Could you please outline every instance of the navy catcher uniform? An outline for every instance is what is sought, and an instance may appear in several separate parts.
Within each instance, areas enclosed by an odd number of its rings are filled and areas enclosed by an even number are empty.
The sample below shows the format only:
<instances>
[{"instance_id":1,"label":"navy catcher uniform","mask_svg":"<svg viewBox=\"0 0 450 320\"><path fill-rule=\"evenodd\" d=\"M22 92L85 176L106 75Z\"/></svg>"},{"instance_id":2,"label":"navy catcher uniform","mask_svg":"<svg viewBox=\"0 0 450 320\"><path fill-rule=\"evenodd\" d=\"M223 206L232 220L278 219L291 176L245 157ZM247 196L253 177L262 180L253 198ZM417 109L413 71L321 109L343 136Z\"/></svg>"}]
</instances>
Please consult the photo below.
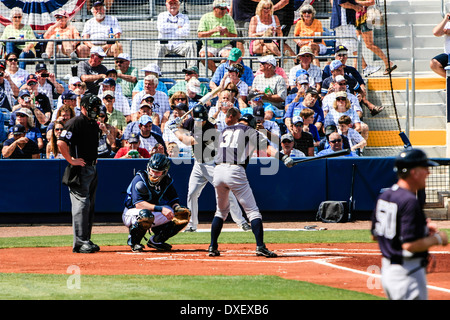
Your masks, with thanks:
<instances>
[{"instance_id":1,"label":"navy catcher uniform","mask_svg":"<svg viewBox=\"0 0 450 320\"><path fill-rule=\"evenodd\" d=\"M196 231L198 223L198 200L202 191L208 182L213 183L214 161L217 148L217 141L219 133L214 125L208 119L208 110L202 105L198 105L193 108L192 117L183 122L182 127L183 130L178 130L176 123L169 124L169 127L180 141L188 145L192 145L192 153L195 159L193 168L190 175L188 189L187 205L191 212L191 219L186 229L187 233ZM241 228L246 231L251 230L234 195L230 193L230 213L233 220Z\"/></svg>"},{"instance_id":2,"label":"navy catcher uniform","mask_svg":"<svg viewBox=\"0 0 450 320\"><path fill-rule=\"evenodd\" d=\"M147 231L152 231L154 235L148 240L147 245L158 250L170 250L172 245L164 243L179 232L186 226L188 221L180 225L174 223L174 211L179 205L179 197L173 184L173 180L168 173L170 166L170 160L165 155L157 153L152 156L149 161L147 167L147 171L138 171L128 187L125 202L125 208L123 212L122 218L124 225L128 227L130 231L128 242L133 252L138 252L143 251L144 247L140 242L145 235Z\"/></svg>"},{"instance_id":3,"label":"navy catcher uniform","mask_svg":"<svg viewBox=\"0 0 450 320\"><path fill-rule=\"evenodd\" d=\"M437 166L437 163L429 160L423 151L416 149L410 149L403 152L396 158L394 169L397 173L399 179L391 188L383 192L379 197L372 218L372 233L374 240L378 241L382 256L382 265L381 276L383 288L388 298L394 300L408 300L417 299L424 300L428 298L426 275L426 268L429 254L428 250L431 246L439 244L446 245L448 241L446 233L438 231L436 227L426 217L417 197L417 191L425 188L425 181L429 173L428 166Z\"/></svg>"},{"instance_id":4,"label":"navy catcher uniform","mask_svg":"<svg viewBox=\"0 0 450 320\"><path fill-rule=\"evenodd\" d=\"M246 114L239 119L239 123L224 129L219 138L219 145L213 183L216 192L217 210L211 226L211 242L209 248L209 256L219 256L218 245L218 239L225 219L230 211L229 193L232 192L236 197L246 213L251 224L251 228L256 240L256 252L257 256L276 257L276 253L271 251L266 248L263 237L263 231L262 216L257 205L246 175L246 168L249 162L251 156L256 149L265 146L269 155L281 158L281 155L271 146L264 135L255 130L256 124L255 118L250 114ZM291 167L294 161L289 157L283 155L282 159L286 166Z\"/></svg>"}]
</instances>

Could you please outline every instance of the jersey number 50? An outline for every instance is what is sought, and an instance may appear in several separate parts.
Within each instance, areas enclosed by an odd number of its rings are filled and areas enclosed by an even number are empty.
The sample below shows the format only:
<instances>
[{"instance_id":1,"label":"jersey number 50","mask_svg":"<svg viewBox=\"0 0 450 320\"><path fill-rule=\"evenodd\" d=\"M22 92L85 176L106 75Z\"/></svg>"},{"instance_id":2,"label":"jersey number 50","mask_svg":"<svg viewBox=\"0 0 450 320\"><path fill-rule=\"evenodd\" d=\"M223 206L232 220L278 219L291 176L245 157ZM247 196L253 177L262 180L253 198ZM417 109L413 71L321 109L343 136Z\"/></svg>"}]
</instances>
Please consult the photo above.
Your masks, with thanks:
<instances>
[{"instance_id":1,"label":"jersey number 50","mask_svg":"<svg viewBox=\"0 0 450 320\"><path fill-rule=\"evenodd\" d=\"M375 225L375 231L378 236L382 236L388 239L393 239L396 234L397 214L398 208L396 203L389 202L380 199L377 204L376 211L376 219L377 221Z\"/></svg>"}]
</instances>

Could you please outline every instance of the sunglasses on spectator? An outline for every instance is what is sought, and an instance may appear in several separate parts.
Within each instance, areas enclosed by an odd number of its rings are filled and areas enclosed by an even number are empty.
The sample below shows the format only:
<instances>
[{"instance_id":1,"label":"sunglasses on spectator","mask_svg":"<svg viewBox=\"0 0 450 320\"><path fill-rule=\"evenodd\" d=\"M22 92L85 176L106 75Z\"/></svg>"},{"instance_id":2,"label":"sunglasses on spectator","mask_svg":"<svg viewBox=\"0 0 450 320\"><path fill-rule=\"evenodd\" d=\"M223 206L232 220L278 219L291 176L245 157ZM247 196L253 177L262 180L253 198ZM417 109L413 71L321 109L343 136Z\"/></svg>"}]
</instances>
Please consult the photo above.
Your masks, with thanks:
<instances>
[{"instance_id":1,"label":"sunglasses on spectator","mask_svg":"<svg viewBox=\"0 0 450 320\"><path fill-rule=\"evenodd\" d=\"M186 99L187 98L178 97L173 99L176 100L180 100L185 101Z\"/></svg>"},{"instance_id":2,"label":"sunglasses on spectator","mask_svg":"<svg viewBox=\"0 0 450 320\"><path fill-rule=\"evenodd\" d=\"M107 116L105 114L101 114L97 117L101 118L105 118Z\"/></svg>"},{"instance_id":3,"label":"sunglasses on spectator","mask_svg":"<svg viewBox=\"0 0 450 320\"><path fill-rule=\"evenodd\" d=\"M337 101L346 101L346 98L340 97L336 98Z\"/></svg>"},{"instance_id":4,"label":"sunglasses on spectator","mask_svg":"<svg viewBox=\"0 0 450 320\"><path fill-rule=\"evenodd\" d=\"M312 14L312 11L306 10L301 13L305 13Z\"/></svg>"},{"instance_id":5,"label":"sunglasses on spectator","mask_svg":"<svg viewBox=\"0 0 450 320\"><path fill-rule=\"evenodd\" d=\"M55 128L54 131L61 131L64 129L62 128Z\"/></svg>"},{"instance_id":6,"label":"sunglasses on spectator","mask_svg":"<svg viewBox=\"0 0 450 320\"><path fill-rule=\"evenodd\" d=\"M121 63L125 63L125 60L115 60L115 62L121 64Z\"/></svg>"},{"instance_id":7,"label":"sunglasses on spectator","mask_svg":"<svg viewBox=\"0 0 450 320\"><path fill-rule=\"evenodd\" d=\"M112 97L108 96L108 97L103 98L108 101L111 101L115 99L116 98Z\"/></svg>"},{"instance_id":8,"label":"sunglasses on spectator","mask_svg":"<svg viewBox=\"0 0 450 320\"><path fill-rule=\"evenodd\" d=\"M221 10L227 10L227 7L214 7Z\"/></svg>"},{"instance_id":9,"label":"sunglasses on spectator","mask_svg":"<svg viewBox=\"0 0 450 320\"><path fill-rule=\"evenodd\" d=\"M333 143L338 143L342 142L342 139L334 139L336 140L331 140L328 142Z\"/></svg>"},{"instance_id":10,"label":"sunglasses on spectator","mask_svg":"<svg viewBox=\"0 0 450 320\"><path fill-rule=\"evenodd\" d=\"M343 57L347 56L347 54L339 54L336 56Z\"/></svg>"},{"instance_id":11,"label":"sunglasses on spectator","mask_svg":"<svg viewBox=\"0 0 450 320\"><path fill-rule=\"evenodd\" d=\"M7 61L12 62L16 62L19 60L16 58L9 58L11 59L7 59Z\"/></svg>"},{"instance_id":12,"label":"sunglasses on spectator","mask_svg":"<svg viewBox=\"0 0 450 320\"><path fill-rule=\"evenodd\" d=\"M28 85L33 86L37 84L37 82L32 82L34 81L30 82L29 81Z\"/></svg>"},{"instance_id":13,"label":"sunglasses on spectator","mask_svg":"<svg viewBox=\"0 0 450 320\"><path fill-rule=\"evenodd\" d=\"M13 19L20 19L23 17L21 16L13 16Z\"/></svg>"},{"instance_id":14,"label":"sunglasses on spectator","mask_svg":"<svg viewBox=\"0 0 450 320\"><path fill-rule=\"evenodd\" d=\"M73 84L72 86L77 87L82 87L82 84L76 83L77 84Z\"/></svg>"}]
</instances>

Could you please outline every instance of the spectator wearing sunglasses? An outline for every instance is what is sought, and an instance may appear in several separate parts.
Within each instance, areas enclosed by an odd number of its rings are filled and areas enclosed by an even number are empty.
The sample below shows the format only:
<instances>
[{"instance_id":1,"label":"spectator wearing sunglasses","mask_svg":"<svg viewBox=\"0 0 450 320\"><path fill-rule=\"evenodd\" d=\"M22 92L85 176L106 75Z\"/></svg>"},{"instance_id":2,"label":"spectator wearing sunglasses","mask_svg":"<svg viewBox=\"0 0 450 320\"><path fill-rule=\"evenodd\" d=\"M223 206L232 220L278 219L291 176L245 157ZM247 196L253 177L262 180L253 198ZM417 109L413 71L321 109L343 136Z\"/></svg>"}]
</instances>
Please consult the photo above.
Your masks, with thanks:
<instances>
[{"instance_id":1,"label":"spectator wearing sunglasses","mask_svg":"<svg viewBox=\"0 0 450 320\"><path fill-rule=\"evenodd\" d=\"M51 123L54 129L51 132L49 143L47 143L46 150L46 157L47 159L51 159L51 154L56 159L64 159L58 148L57 143L58 138L59 138L64 127L64 122L60 121L56 121Z\"/></svg>"},{"instance_id":2,"label":"spectator wearing sunglasses","mask_svg":"<svg viewBox=\"0 0 450 320\"><path fill-rule=\"evenodd\" d=\"M352 121L353 127L358 133L361 133L361 120L356 112L351 106L350 102L347 98L347 93L344 91L340 91L335 94L336 98L333 104L333 108L330 109L325 118L324 125L326 127L329 125L333 125L338 126L338 120L342 115L346 115L350 117Z\"/></svg>"},{"instance_id":3,"label":"spectator wearing sunglasses","mask_svg":"<svg viewBox=\"0 0 450 320\"><path fill-rule=\"evenodd\" d=\"M9 52L5 57L6 69L6 73L9 74L11 81L19 88L25 84L28 76L29 72L19 67L18 60L18 55L13 52Z\"/></svg>"},{"instance_id":4,"label":"spectator wearing sunglasses","mask_svg":"<svg viewBox=\"0 0 450 320\"><path fill-rule=\"evenodd\" d=\"M59 97L64 91L64 87L59 83L56 80L55 74L49 72L45 63L38 63L35 68L35 74L37 78L38 82L38 92L42 93L48 97L51 102Z\"/></svg>"},{"instance_id":5,"label":"spectator wearing sunglasses","mask_svg":"<svg viewBox=\"0 0 450 320\"><path fill-rule=\"evenodd\" d=\"M329 135L328 141L330 145L330 148L323 149L322 151L318 152L316 156L321 156L333 153L339 151L343 150L343 140L341 135L337 132L334 132ZM345 156L347 156L353 157L357 156L355 152L351 151L351 153Z\"/></svg>"},{"instance_id":6,"label":"spectator wearing sunglasses","mask_svg":"<svg viewBox=\"0 0 450 320\"><path fill-rule=\"evenodd\" d=\"M117 71L117 83L121 85L122 89L122 92L124 96L131 100L133 92L135 86L138 81L138 69L130 66L131 60L130 56L126 53L120 53L115 59L115 68Z\"/></svg>"},{"instance_id":7,"label":"spectator wearing sunglasses","mask_svg":"<svg viewBox=\"0 0 450 320\"><path fill-rule=\"evenodd\" d=\"M4 64L0 62L0 108L4 108L11 111L14 101L14 96L18 96L19 90L10 77L8 73L4 72L6 68Z\"/></svg>"},{"instance_id":8,"label":"spectator wearing sunglasses","mask_svg":"<svg viewBox=\"0 0 450 320\"><path fill-rule=\"evenodd\" d=\"M313 136L311 133L303 131L303 119L299 116L294 116L292 120L291 132L294 138L294 148L299 150L303 152L307 156L314 156L314 141Z\"/></svg>"},{"instance_id":9,"label":"spectator wearing sunglasses","mask_svg":"<svg viewBox=\"0 0 450 320\"><path fill-rule=\"evenodd\" d=\"M123 131L127 125L125 117L123 113L114 107L115 97L115 92L108 90L103 92L102 99L103 104L106 108L106 114L108 118L107 123L117 129L117 135L114 137L117 139L121 138Z\"/></svg>"}]
</instances>

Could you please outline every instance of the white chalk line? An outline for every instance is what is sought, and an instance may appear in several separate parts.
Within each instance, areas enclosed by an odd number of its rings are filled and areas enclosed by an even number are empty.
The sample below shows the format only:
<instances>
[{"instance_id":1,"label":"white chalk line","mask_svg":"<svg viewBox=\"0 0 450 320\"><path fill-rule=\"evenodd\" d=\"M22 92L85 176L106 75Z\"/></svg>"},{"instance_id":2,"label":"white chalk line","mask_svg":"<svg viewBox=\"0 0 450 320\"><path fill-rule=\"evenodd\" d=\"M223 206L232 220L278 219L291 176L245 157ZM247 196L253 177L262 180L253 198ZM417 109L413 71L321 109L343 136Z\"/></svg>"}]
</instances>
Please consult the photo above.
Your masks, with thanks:
<instances>
[{"instance_id":1,"label":"white chalk line","mask_svg":"<svg viewBox=\"0 0 450 320\"><path fill-rule=\"evenodd\" d=\"M158 254L158 257L147 257L143 260L150 261L164 260L167 261L189 261L246 263L290 264L307 263L316 263L325 266L338 269L349 272L375 278L380 278L381 274L372 273L337 265L330 262L330 261L342 259L349 255L380 255L379 249L348 249L344 252L336 248L304 248L300 252L299 249L291 249L277 250L278 258L270 259L263 259L252 260L224 259L223 256L226 255L255 257L255 251L231 250L222 251L222 256L218 257L203 258L208 253L184 253L156 252L129 253L121 252L117 254L145 255L152 254ZM450 289L430 285L426 285L429 289L443 292L450 293ZM317 259L289 260L280 260L280 258L286 257L290 258L295 257L311 257L316 255ZM449 251L432 251L433 254L449 254ZM342 255L340 256L333 256L335 255Z\"/></svg>"}]
</instances>

